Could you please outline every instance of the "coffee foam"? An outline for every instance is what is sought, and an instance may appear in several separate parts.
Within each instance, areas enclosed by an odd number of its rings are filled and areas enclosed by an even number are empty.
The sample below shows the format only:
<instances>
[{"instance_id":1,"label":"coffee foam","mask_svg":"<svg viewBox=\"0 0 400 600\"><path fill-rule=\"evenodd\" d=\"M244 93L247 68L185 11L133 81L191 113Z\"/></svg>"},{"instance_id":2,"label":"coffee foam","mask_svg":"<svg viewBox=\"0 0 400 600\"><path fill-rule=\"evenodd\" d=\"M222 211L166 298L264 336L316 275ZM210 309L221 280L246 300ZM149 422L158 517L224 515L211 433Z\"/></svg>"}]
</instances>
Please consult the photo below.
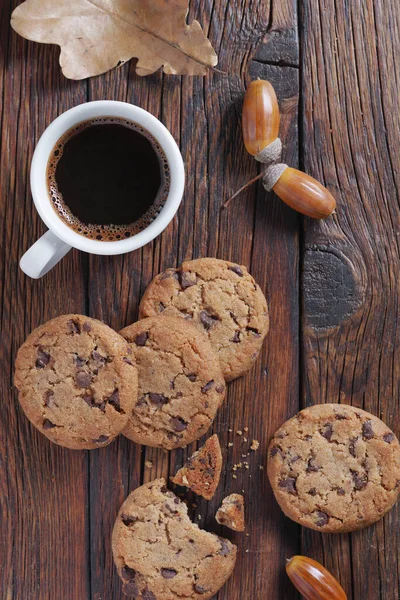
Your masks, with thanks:
<instances>
[{"instance_id":1,"label":"coffee foam","mask_svg":"<svg viewBox=\"0 0 400 600\"><path fill-rule=\"evenodd\" d=\"M132 121L114 117L98 117L80 123L71 129L59 139L50 156L47 167L47 184L52 206L60 218L73 230L84 237L98 241L118 241L129 238L147 228L155 219L161 211L168 197L170 186L170 173L168 161L164 151L156 139L146 130ZM64 147L73 136L90 126L100 124L116 124L131 128L141 134L149 140L153 146L160 162L160 170L162 182L158 195L149 209L137 220L133 223L125 225L117 225L111 224L107 225L89 224L84 223L73 214L64 202L62 194L58 189L55 175L58 163L62 156Z\"/></svg>"}]
</instances>

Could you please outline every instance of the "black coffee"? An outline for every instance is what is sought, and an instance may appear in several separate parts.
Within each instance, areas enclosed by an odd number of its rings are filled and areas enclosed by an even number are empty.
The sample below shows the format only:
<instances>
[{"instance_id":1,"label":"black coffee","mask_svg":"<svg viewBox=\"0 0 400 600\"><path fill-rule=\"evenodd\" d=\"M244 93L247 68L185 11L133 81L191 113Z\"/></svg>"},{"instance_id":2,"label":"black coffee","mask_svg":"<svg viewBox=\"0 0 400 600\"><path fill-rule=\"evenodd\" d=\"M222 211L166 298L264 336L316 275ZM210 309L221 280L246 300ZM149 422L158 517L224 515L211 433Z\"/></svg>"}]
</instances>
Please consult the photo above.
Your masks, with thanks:
<instances>
[{"instance_id":1,"label":"black coffee","mask_svg":"<svg viewBox=\"0 0 400 600\"><path fill-rule=\"evenodd\" d=\"M115 241L132 236L147 227L159 213L165 202L169 188L169 172L167 159L162 149L155 139L144 129L132 122L112 117L102 117L83 122L69 131L58 141L49 160L47 174L49 192L55 209L59 215L72 229L88 238L106 241Z\"/></svg>"}]
</instances>

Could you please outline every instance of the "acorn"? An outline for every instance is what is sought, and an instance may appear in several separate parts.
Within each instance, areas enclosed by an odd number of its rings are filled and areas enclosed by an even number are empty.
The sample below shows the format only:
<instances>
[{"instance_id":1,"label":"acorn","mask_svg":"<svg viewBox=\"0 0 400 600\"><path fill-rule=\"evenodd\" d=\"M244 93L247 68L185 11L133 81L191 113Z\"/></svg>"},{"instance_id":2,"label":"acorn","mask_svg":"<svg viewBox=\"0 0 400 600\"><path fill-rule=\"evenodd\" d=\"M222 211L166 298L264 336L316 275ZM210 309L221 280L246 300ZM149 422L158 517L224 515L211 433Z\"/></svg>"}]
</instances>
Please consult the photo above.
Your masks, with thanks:
<instances>
[{"instance_id":1,"label":"acorn","mask_svg":"<svg viewBox=\"0 0 400 600\"><path fill-rule=\"evenodd\" d=\"M336 207L336 201L330 192L320 183L310 176L298 170L279 163L281 147L279 136L280 114L276 94L272 85L268 81L257 79L250 83L245 94L244 99L242 118L242 127L244 143L248 152L258 160L270 163L264 175L264 186L267 190L272 189L285 203L298 212L307 216L317 219L324 219L331 215ZM271 151L266 157L262 155L268 150L268 145ZM237 194L224 204L226 206ZM250 183L258 178L254 178Z\"/></svg>"},{"instance_id":2,"label":"acorn","mask_svg":"<svg viewBox=\"0 0 400 600\"><path fill-rule=\"evenodd\" d=\"M277 97L274 89L269 81L257 79L250 83L245 94L242 115L242 129L244 142L246 149L252 156L256 155L268 145L278 138L280 122L280 112Z\"/></svg>"},{"instance_id":3,"label":"acorn","mask_svg":"<svg viewBox=\"0 0 400 600\"><path fill-rule=\"evenodd\" d=\"M295 556L287 561L286 571L293 584L306 600L348 600L345 592L339 583L328 570L315 560L304 556Z\"/></svg>"}]
</instances>

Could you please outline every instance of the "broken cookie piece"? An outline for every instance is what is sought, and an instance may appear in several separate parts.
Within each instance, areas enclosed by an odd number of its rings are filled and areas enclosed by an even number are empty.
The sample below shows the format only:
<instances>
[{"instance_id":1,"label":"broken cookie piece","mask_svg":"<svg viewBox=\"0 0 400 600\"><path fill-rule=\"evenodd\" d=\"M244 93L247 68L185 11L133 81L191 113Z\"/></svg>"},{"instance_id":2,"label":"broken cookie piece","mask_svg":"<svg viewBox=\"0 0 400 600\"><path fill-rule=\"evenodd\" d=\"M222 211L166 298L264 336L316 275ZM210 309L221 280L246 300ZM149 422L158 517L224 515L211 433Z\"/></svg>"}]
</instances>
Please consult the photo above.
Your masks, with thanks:
<instances>
[{"instance_id":1,"label":"broken cookie piece","mask_svg":"<svg viewBox=\"0 0 400 600\"><path fill-rule=\"evenodd\" d=\"M221 505L216 514L216 519L218 523L236 531L242 532L245 528L244 513L244 499L242 495L234 493L228 496L223 500Z\"/></svg>"},{"instance_id":2,"label":"broken cookie piece","mask_svg":"<svg viewBox=\"0 0 400 600\"><path fill-rule=\"evenodd\" d=\"M187 487L192 491L208 500L212 498L219 483L222 465L222 457L221 448L219 443L218 436L215 434L205 442L204 446L192 455L187 462L176 474L171 480L175 484Z\"/></svg>"},{"instance_id":3,"label":"broken cookie piece","mask_svg":"<svg viewBox=\"0 0 400 600\"><path fill-rule=\"evenodd\" d=\"M183 597L187 600L207 600L213 597L231 575L235 565L237 548L231 542L201 529L189 519L186 505L166 487L165 479L159 479L141 486L131 493L121 507L113 529L112 544L114 559L122 584L123 591L128 597L143 600L170 600Z\"/></svg>"}]
</instances>

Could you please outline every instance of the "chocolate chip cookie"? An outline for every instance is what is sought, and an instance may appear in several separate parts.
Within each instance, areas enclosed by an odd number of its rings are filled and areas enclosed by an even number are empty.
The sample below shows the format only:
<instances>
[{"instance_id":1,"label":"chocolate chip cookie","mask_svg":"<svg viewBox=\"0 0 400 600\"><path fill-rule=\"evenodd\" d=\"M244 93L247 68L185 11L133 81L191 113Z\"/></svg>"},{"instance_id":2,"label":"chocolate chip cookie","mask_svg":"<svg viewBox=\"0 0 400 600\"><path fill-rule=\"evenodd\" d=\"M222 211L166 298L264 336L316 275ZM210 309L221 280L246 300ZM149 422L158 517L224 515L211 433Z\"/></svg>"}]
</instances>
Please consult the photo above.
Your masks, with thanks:
<instances>
[{"instance_id":1,"label":"chocolate chip cookie","mask_svg":"<svg viewBox=\"0 0 400 600\"><path fill-rule=\"evenodd\" d=\"M15 384L19 391L19 400L26 415L35 427L53 442L72 449L91 449L107 445L121 432L127 422L137 395L137 372L135 361L125 340L118 334L102 322L80 315L64 315L51 320L33 331L18 351L15 368Z\"/></svg>"},{"instance_id":2,"label":"chocolate chip cookie","mask_svg":"<svg viewBox=\"0 0 400 600\"><path fill-rule=\"evenodd\" d=\"M229 381L241 376L250 369L259 353L269 328L269 323L267 303L261 290L245 267L226 261L213 258L203 258L185 262L177 269L169 269L154 278L146 290L140 305L141 318L156 315L180 316L195 324L201 331L206 333L220 362L225 379Z\"/></svg>"},{"instance_id":3,"label":"chocolate chip cookie","mask_svg":"<svg viewBox=\"0 0 400 600\"><path fill-rule=\"evenodd\" d=\"M346 532L361 529L380 519L394 504L398 496L400 484L400 445L394 433L378 418L358 408L337 404L323 404L307 408L285 423L275 434L270 444L268 454L268 474L276 499L287 516L304 526L323 532Z\"/></svg>"},{"instance_id":4,"label":"chocolate chip cookie","mask_svg":"<svg viewBox=\"0 0 400 600\"><path fill-rule=\"evenodd\" d=\"M215 434L207 439L203 447L193 454L182 468L178 470L175 476L171 477L171 481L178 485L187 487L197 494L209 500L213 497L220 480L222 465L222 454L218 436Z\"/></svg>"},{"instance_id":5,"label":"chocolate chip cookie","mask_svg":"<svg viewBox=\"0 0 400 600\"><path fill-rule=\"evenodd\" d=\"M216 514L216 521L220 524L225 526L235 531L243 532L245 528L244 505L244 499L242 495L234 493L223 499L221 507L218 510Z\"/></svg>"},{"instance_id":6,"label":"chocolate chip cookie","mask_svg":"<svg viewBox=\"0 0 400 600\"><path fill-rule=\"evenodd\" d=\"M236 546L224 539L200 529L190 521L185 504L171 492L167 490L164 479L159 479L141 486L131 493L121 507L113 529L112 546L115 563L122 581L124 593L131 598L145 600L175 600L180 597L189 600L209 600L222 587L232 573L236 559Z\"/></svg>"},{"instance_id":7,"label":"chocolate chip cookie","mask_svg":"<svg viewBox=\"0 0 400 600\"><path fill-rule=\"evenodd\" d=\"M126 437L140 444L168 449L185 446L203 435L209 428L225 396L225 382L217 359L206 336L190 323L176 317L151 317L137 322L122 330L121 335L128 341L138 369L139 390L129 420L123 432Z\"/></svg>"}]
</instances>

